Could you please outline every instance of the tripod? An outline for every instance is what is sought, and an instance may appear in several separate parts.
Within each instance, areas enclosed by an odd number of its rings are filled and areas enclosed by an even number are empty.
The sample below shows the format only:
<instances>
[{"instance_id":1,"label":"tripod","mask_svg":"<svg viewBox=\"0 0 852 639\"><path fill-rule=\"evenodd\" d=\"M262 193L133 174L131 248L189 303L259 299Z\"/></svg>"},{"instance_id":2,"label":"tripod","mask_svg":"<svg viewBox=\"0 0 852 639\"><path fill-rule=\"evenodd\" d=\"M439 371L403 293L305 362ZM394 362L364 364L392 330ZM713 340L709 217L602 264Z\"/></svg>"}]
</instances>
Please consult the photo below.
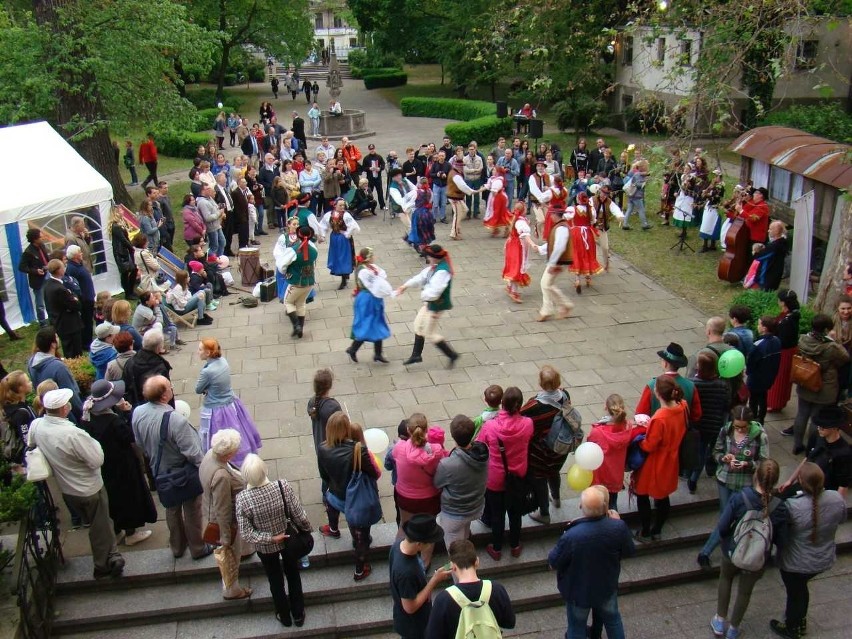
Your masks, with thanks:
<instances>
[{"instance_id":1,"label":"tripod","mask_svg":"<svg viewBox=\"0 0 852 639\"><path fill-rule=\"evenodd\" d=\"M688 249L690 251L694 253L694 249L688 244L687 239L687 224L691 221L691 217L688 219L684 219L684 225L681 229L678 241L670 247L670 251L678 247L679 252L683 252L684 249Z\"/></svg>"}]
</instances>

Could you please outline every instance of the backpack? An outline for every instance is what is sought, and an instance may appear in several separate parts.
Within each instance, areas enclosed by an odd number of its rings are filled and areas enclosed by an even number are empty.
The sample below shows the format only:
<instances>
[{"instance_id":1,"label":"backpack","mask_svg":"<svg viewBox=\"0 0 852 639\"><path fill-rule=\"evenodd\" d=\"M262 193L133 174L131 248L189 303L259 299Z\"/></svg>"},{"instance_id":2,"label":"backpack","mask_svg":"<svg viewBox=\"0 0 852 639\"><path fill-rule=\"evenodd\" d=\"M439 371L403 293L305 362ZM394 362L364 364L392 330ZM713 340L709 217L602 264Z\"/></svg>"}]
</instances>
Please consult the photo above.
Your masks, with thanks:
<instances>
[{"instance_id":1,"label":"backpack","mask_svg":"<svg viewBox=\"0 0 852 639\"><path fill-rule=\"evenodd\" d=\"M502 632L488 603L491 595L492 585L489 580L483 580L481 593L478 601L470 601L457 586L450 586L446 591L461 609L457 630L454 639L498 639L502 637Z\"/></svg>"},{"instance_id":2,"label":"backpack","mask_svg":"<svg viewBox=\"0 0 852 639\"><path fill-rule=\"evenodd\" d=\"M552 424L545 441L548 448L558 455L567 455L575 451L582 442L584 435L581 425L582 418L578 410L567 400L553 418Z\"/></svg>"},{"instance_id":3,"label":"backpack","mask_svg":"<svg viewBox=\"0 0 852 639\"><path fill-rule=\"evenodd\" d=\"M626 180L623 185L622 190L630 197L634 195L638 189L638 187L634 181L632 176Z\"/></svg>"},{"instance_id":4,"label":"backpack","mask_svg":"<svg viewBox=\"0 0 852 639\"><path fill-rule=\"evenodd\" d=\"M733 544L731 552L731 562L737 567L745 571L756 572L763 569L766 557L769 552L772 543L773 527L769 516L765 517L761 508L754 509L746 493L742 492L743 499L748 509L736 525L733 536ZM781 502L773 497L768 508L770 515Z\"/></svg>"}]
</instances>

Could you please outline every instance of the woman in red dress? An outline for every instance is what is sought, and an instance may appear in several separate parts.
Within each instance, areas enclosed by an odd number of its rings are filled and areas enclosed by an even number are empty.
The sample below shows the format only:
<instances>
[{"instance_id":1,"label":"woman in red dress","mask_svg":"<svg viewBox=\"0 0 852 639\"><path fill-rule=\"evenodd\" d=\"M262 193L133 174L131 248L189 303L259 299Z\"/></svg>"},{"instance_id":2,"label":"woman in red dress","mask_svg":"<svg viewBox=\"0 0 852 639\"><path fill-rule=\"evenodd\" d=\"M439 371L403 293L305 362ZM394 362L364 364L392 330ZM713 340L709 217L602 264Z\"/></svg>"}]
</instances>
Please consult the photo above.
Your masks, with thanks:
<instances>
[{"instance_id":1,"label":"woman in red dress","mask_svg":"<svg viewBox=\"0 0 852 639\"><path fill-rule=\"evenodd\" d=\"M546 242L550 235L554 223L552 215L556 213L563 214L567 211L567 203L569 196L568 190L564 188L564 183L561 176L553 176L552 181L552 186L544 193L550 195L549 204L544 223L543 238Z\"/></svg>"},{"instance_id":2,"label":"woman in red dress","mask_svg":"<svg viewBox=\"0 0 852 639\"><path fill-rule=\"evenodd\" d=\"M776 334L781 342L782 352L777 375L767 394L767 412L780 412L790 400L792 386L791 375L793 355L798 351L800 307L795 291L782 290L777 293L781 309L776 330Z\"/></svg>"},{"instance_id":3,"label":"woman in red dress","mask_svg":"<svg viewBox=\"0 0 852 639\"><path fill-rule=\"evenodd\" d=\"M510 225L508 238L505 244L504 255L504 265L502 277L506 283L506 292L515 303L521 303L519 288L528 286L530 282L530 277L528 273L529 257L529 248L539 249L538 245L534 242L531 236L531 228L525 215L527 206L522 202L517 202L513 210L513 215Z\"/></svg>"},{"instance_id":4,"label":"woman in red dress","mask_svg":"<svg viewBox=\"0 0 852 639\"><path fill-rule=\"evenodd\" d=\"M571 237L573 252L573 263L568 267L571 272L575 274L575 289L579 295L582 291L580 276L584 274L586 281L586 287L590 286L592 275L598 274L604 270L597 260L595 239L596 233L594 226L593 212L588 205L589 199L587 193L581 192L576 196L576 205L568 209L566 216L571 226Z\"/></svg>"},{"instance_id":5,"label":"woman in red dress","mask_svg":"<svg viewBox=\"0 0 852 639\"><path fill-rule=\"evenodd\" d=\"M486 213L483 219L483 225L492 231L492 237L498 236L501 228L506 230L504 237L508 236L508 228L510 224L511 215L508 208L508 197L505 191L505 180L503 176L505 172L504 167L496 167L492 176L487 181L486 188L491 194L487 202Z\"/></svg>"}]
</instances>

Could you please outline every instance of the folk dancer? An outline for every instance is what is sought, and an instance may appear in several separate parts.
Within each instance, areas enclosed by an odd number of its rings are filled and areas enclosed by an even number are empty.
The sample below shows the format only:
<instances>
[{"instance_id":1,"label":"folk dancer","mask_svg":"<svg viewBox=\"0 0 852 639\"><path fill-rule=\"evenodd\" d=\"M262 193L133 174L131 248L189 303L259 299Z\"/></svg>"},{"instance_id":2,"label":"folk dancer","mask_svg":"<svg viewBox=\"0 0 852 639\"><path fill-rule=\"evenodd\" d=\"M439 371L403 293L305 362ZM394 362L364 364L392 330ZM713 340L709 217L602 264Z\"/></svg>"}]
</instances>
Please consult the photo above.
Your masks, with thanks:
<instances>
[{"instance_id":1,"label":"folk dancer","mask_svg":"<svg viewBox=\"0 0 852 639\"><path fill-rule=\"evenodd\" d=\"M338 290L346 289L349 278L354 268L354 257L355 253L353 235L361 230L355 218L346 210L346 201L339 197L334 203L334 208L325 214L320 222L320 242L324 242L330 230L328 257L327 265L332 275L342 277Z\"/></svg>"},{"instance_id":2,"label":"folk dancer","mask_svg":"<svg viewBox=\"0 0 852 639\"><path fill-rule=\"evenodd\" d=\"M302 338L304 329L306 310L306 300L315 283L315 264L318 254L315 244L311 241L314 236L313 230L308 226L300 226L296 232L297 243L289 246L276 257L276 269L285 275L289 284L284 301L287 314L293 326L292 337Z\"/></svg>"},{"instance_id":3,"label":"folk dancer","mask_svg":"<svg viewBox=\"0 0 852 639\"><path fill-rule=\"evenodd\" d=\"M406 365L422 362L422 353L427 337L445 355L449 358L449 368L452 368L459 356L438 332L438 323L443 312L452 308L451 296L452 280L454 273L447 251L437 244L432 244L423 250L428 262L428 266L397 289L395 294L400 295L408 288L415 286L421 287L421 299L423 303L413 323L413 331L415 335L412 355L402 363Z\"/></svg>"},{"instance_id":4,"label":"folk dancer","mask_svg":"<svg viewBox=\"0 0 852 639\"><path fill-rule=\"evenodd\" d=\"M531 202L531 210L535 219L535 225L536 237L541 237L548 239L549 235L543 233L543 228L546 221L547 204L550 198L546 194L551 184L551 178L546 171L546 161L542 158L536 161L536 172L529 177L528 183Z\"/></svg>"},{"instance_id":5,"label":"folk dancer","mask_svg":"<svg viewBox=\"0 0 852 639\"><path fill-rule=\"evenodd\" d=\"M424 177L419 177L411 220L411 225L408 236L408 243L421 255L424 248L435 240L434 218L432 212L432 192L429 186L428 179Z\"/></svg>"},{"instance_id":6,"label":"folk dancer","mask_svg":"<svg viewBox=\"0 0 852 639\"><path fill-rule=\"evenodd\" d=\"M351 335L353 342L346 352L352 361L357 363L357 352L364 342L374 342L374 362L389 363L382 355L383 340L389 338L391 334L385 313L384 298L394 296L395 292L388 281L386 272L374 264L374 250L365 246L356 259L358 263L355 272L355 294Z\"/></svg>"},{"instance_id":7,"label":"folk dancer","mask_svg":"<svg viewBox=\"0 0 852 639\"><path fill-rule=\"evenodd\" d=\"M526 205L520 200L514 207L509 230L509 235L504 247L504 266L502 276L506 284L506 292L515 303L521 303L521 298L518 288L529 286L530 278L528 273L529 261L529 252L531 248L538 251L540 247L532 239L530 226L526 216Z\"/></svg>"},{"instance_id":8,"label":"folk dancer","mask_svg":"<svg viewBox=\"0 0 852 639\"><path fill-rule=\"evenodd\" d=\"M453 214L450 232L450 239L461 240L460 221L468 212L468 208L465 202L465 195L473 195L482 191L484 187L477 190L468 186L464 179L464 170L463 147L456 147L455 155L450 163L450 170L447 180L447 199Z\"/></svg>"},{"instance_id":9,"label":"folk dancer","mask_svg":"<svg viewBox=\"0 0 852 639\"><path fill-rule=\"evenodd\" d=\"M491 194L488 199L483 224L486 228L490 229L492 237L497 237L501 229L505 230L504 237L508 237L510 224L512 216L508 208L509 199L505 189L505 169L499 166L494 168L494 174L488 180L485 187Z\"/></svg>"},{"instance_id":10,"label":"folk dancer","mask_svg":"<svg viewBox=\"0 0 852 639\"><path fill-rule=\"evenodd\" d=\"M554 218L551 222L552 226L546 243L539 248L539 252L547 256L547 264L541 279L542 303L537 319L540 322L547 321L559 310L558 318L563 319L568 317L574 305L555 284L555 280L565 267L571 264L573 259L569 225L560 212L555 208L551 214Z\"/></svg>"},{"instance_id":11,"label":"folk dancer","mask_svg":"<svg viewBox=\"0 0 852 639\"><path fill-rule=\"evenodd\" d=\"M388 191L391 214L391 220L399 216L403 221L407 230L402 240L408 242L408 232L410 228L410 221L409 212L413 209L416 192L414 185L408 180L404 178L403 173L401 168L395 168L390 171L389 176L390 182L388 187Z\"/></svg>"},{"instance_id":12,"label":"folk dancer","mask_svg":"<svg viewBox=\"0 0 852 639\"><path fill-rule=\"evenodd\" d=\"M300 226L312 226L306 223L304 224L300 223L300 217L294 215L288 220L286 229L279 237L273 249L273 258L276 263L282 258L285 250L293 245L298 243L297 231ZM286 296L286 292L289 284L284 273L280 271L276 267L275 272L277 295L280 303L283 304ZM312 288L307 298L306 303L310 303L314 301L316 291ZM308 209L302 209L307 211L316 223L315 215Z\"/></svg>"},{"instance_id":13,"label":"folk dancer","mask_svg":"<svg viewBox=\"0 0 852 639\"><path fill-rule=\"evenodd\" d=\"M592 212L592 218L598 232L596 240L600 248L604 270L608 272L610 264L610 255L608 234L611 224L611 215L621 222L625 218L621 208L611 199L611 188L609 184L603 183L596 189L592 188L593 194L589 201L589 206Z\"/></svg>"},{"instance_id":14,"label":"folk dancer","mask_svg":"<svg viewBox=\"0 0 852 639\"><path fill-rule=\"evenodd\" d=\"M575 274L575 290L580 295L582 291L580 280L581 275L585 276L587 288L591 285L591 276L602 272L603 268L597 260L595 238L598 231L595 227L594 211L590 209L588 196L582 192L578 194L576 204L568 209L563 218L569 221L573 256L573 261L569 270Z\"/></svg>"}]
</instances>

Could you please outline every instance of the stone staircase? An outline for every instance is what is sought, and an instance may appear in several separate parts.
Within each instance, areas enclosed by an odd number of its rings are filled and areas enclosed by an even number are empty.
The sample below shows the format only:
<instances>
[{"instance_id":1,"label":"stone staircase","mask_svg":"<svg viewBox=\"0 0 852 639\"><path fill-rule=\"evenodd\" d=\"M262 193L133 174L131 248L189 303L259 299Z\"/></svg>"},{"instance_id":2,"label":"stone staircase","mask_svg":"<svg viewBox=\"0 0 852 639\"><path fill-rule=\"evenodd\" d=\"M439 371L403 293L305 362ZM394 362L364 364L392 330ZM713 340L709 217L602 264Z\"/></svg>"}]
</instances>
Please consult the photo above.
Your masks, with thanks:
<instances>
[{"instance_id":1,"label":"stone staircase","mask_svg":"<svg viewBox=\"0 0 852 639\"><path fill-rule=\"evenodd\" d=\"M312 81L316 80L322 88L328 75L329 68L328 65L314 64L307 64L299 68L300 84L306 77ZM271 74L267 66L267 83L274 76L278 77L280 81L289 67L282 65L274 65ZM353 80L348 64L345 62L339 62L339 67L341 74L342 80Z\"/></svg>"},{"instance_id":2,"label":"stone staircase","mask_svg":"<svg viewBox=\"0 0 852 639\"><path fill-rule=\"evenodd\" d=\"M250 600L224 601L221 597L221 583L213 556L195 562L187 556L176 561L165 548L126 553L125 577L116 581L93 581L90 557L73 558L59 571L54 635L78 639L141 639L169 637L193 637L238 639L284 637L391 637L392 609L389 593L387 555L397 529L393 523L373 526L372 577L357 584L352 579L351 541L345 532L340 540L327 539L316 533L310 569L301 573L307 608L307 621L303 628L284 628L274 619L268 584L256 555L241 565L241 583L255 590ZM622 595L660 590L688 582L715 578L719 570L701 571L694 558L717 519L717 500L680 494L673 495L672 513L662 542L637 547L637 556L623 562L620 585ZM551 511L555 522L545 526L524 518L523 555L515 560L506 552L502 561L494 562L484 551L488 532L475 522L474 540L480 552L481 576L499 581L507 587L518 615L517 628L533 628L537 617L545 613L564 615L562 601L556 589L555 574L547 570L546 557L558 537L565 519L577 516L576 500L564 500L561 509ZM852 550L852 520L838 530L838 553ZM634 528L637 515L631 511L623 517ZM437 551L432 565L445 561L445 554ZM504 633L513 637L521 630Z\"/></svg>"}]
</instances>

